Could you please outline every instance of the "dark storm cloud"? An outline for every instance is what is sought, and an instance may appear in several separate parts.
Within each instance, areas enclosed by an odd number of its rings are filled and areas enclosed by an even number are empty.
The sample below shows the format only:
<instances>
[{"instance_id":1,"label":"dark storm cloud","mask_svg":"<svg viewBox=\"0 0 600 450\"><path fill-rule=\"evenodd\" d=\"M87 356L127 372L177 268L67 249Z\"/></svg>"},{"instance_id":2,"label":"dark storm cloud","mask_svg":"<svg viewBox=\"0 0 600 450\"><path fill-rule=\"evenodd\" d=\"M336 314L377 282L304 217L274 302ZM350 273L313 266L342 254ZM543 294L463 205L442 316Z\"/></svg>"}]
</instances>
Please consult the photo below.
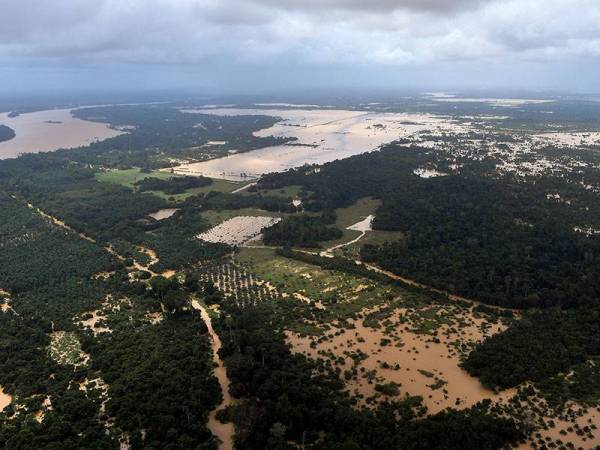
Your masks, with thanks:
<instances>
[{"instance_id":1,"label":"dark storm cloud","mask_svg":"<svg viewBox=\"0 0 600 450\"><path fill-rule=\"evenodd\" d=\"M197 67L208 73L215 68L227 73L252 67L292 74L300 68L323 68L339 74L346 67L361 67L376 70L392 67L421 69L424 73L440 64L469 64L476 69L501 65L505 67L521 67L530 62L569 65L582 61L596 61L600 56L600 2L592 0L73 0L0 0L0 67L28 67L46 65L65 68L94 66L104 68L117 64L172 68L176 66Z\"/></svg>"}]
</instances>

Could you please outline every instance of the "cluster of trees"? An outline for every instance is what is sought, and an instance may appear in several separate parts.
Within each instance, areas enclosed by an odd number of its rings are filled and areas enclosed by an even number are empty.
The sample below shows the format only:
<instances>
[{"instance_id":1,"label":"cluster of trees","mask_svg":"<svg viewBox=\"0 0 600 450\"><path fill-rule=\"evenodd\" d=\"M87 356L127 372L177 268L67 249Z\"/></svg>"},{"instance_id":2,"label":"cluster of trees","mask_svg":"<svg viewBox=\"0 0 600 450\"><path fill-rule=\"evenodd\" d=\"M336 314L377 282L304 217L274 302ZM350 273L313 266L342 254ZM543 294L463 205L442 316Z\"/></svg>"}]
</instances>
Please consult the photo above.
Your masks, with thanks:
<instances>
[{"instance_id":1,"label":"cluster of trees","mask_svg":"<svg viewBox=\"0 0 600 450\"><path fill-rule=\"evenodd\" d=\"M101 243L115 243L120 249L140 245L155 249L160 260L157 270L176 268L204 257L221 256L225 250L225 246L200 243L194 236L206 229L209 224L200 217L201 208L192 201L182 204L176 216L164 221L148 220L147 215L169 205L165 200L148 193L133 192L129 189L117 185L98 182L94 177L94 171L84 168L68 166L34 172L24 170L18 178L2 178L0 173L0 186L3 180L8 189L15 191L45 212L64 221L76 230L89 236ZM92 261L92 258L79 258L83 261ZM131 249L125 256L132 254Z\"/></svg>"},{"instance_id":2,"label":"cluster of trees","mask_svg":"<svg viewBox=\"0 0 600 450\"><path fill-rule=\"evenodd\" d=\"M580 404L592 407L596 406L600 400L600 361L597 357L588 361L578 364L569 368L569 374L560 374L543 380L537 383L537 387L542 393L546 401L557 409L563 409L570 401L574 401Z\"/></svg>"},{"instance_id":3,"label":"cluster of trees","mask_svg":"<svg viewBox=\"0 0 600 450\"><path fill-rule=\"evenodd\" d=\"M418 167L443 164L443 158L417 147L399 149L392 144L377 152L361 155L324 165L319 172L307 167L263 177L258 188L280 188L287 185L301 185L304 190L303 206L308 211L321 211L348 206L363 196L371 196L381 199L382 204L375 214L374 229L400 231L406 237L401 241L365 246L362 251L362 258L402 275L441 289L493 304L520 308L561 306L568 307L597 303L600 296L600 279L592 274L600 271L600 237L575 232L574 228L583 224L600 224L600 204L577 182L549 176L535 182L523 182L509 176L490 175L490 168L486 161L477 164L471 161L462 174L425 179L412 173ZM566 196L562 202L546 197L549 192L561 192Z\"/></svg>"},{"instance_id":4,"label":"cluster of trees","mask_svg":"<svg viewBox=\"0 0 600 450\"><path fill-rule=\"evenodd\" d=\"M24 202L0 192L0 209L2 213L2 221L0 221L0 286L15 293L19 293L39 289L49 289L73 279L88 279L94 273L116 269L116 262L102 249L90 242L83 240L74 233L63 229L53 224L47 219L41 217L32 209L27 207Z\"/></svg>"},{"instance_id":5,"label":"cluster of trees","mask_svg":"<svg viewBox=\"0 0 600 450\"><path fill-rule=\"evenodd\" d=\"M292 199L288 199L278 196L271 196L259 194L255 195L239 195L227 193L221 193L212 191L205 196L200 196L197 198L190 198L188 202L201 204L203 209L218 210L236 210L246 208L256 208L273 212L290 213L294 213L298 210L292 203Z\"/></svg>"},{"instance_id":6,"label":"cluster of trees","mask_svg":"<svg viewBox=\"0 0 600 450\"><path fill-rule=\"evenodd\" d=\"M83 151L69 152L69 156L72 160L87 164L97 164L107 167L123 168L132 166L137 167L155 168L168 167L168 157L179 158L204 159L227 155L229 150L242 152L272 145L279 145L288 142L290 138L272 137L257 137L253 133L258 130L271 127L278 119L266 116L222 116L186 113L167 105L139 105L135 106L114 106L86 108L75 110L74 115L79 118L107 123L115 127L129 126L128 133L114 138L92 144ZM223 145L206 147L202 146L209 141L224 141Z\"/></svg>"},{"instance_id":7,"label":"cluster of trees","mask_svg":"<svg viewBox=\"0 0 600 450\"><path fill-rule=\"evenodd\" d=\"M450 176L416 183L397 193L386 196L374 222L374 228L385 230L401 230L406 237L403 241L374 246L365 245L361 253L364 260L375 262L397 273L448 291L494 304L521 308L559 306L571 307L582 304L594 304L600 296L600 280L593 276L600 268L600 261L593 256L600 254L600 239L588 237L574 232L571 220L551 202L539 199L544 193L524 185L501 180L472 179Z\"/></svg>"},{"instance_id":8,"label":"cluster of trees","mask_svg":"<svg viewBox=\"0 0 600 450\"><path fill-rule=\"evenodd\" d=\"M274 245L286 247L295 247L316 248L320 247L320 242L341 238L343 234L341 230L334 226L328 225L328 221L322 216L306 216L291 216L285 218L276 224L262 230L263 238L263 242L268 245Z\"/></svg>"},{"instance_id":9,"label":"cluster of trees","mask_svg":"<svg viewBox=\"0 0 600 450\"><path fill-rule=\"evenodd\" d=\"M202 321L191 313L180 313L174 315L168 314L160 324L135 330L125 329L105 335L101 339L91 342L87 349L91 353L94 368L101 371L105 380L110 386L110 399L105 406L108 417L115 417L117 426L128 433L132 448L149 448L182 449L196 448L203 442L207 448L217 448L213 437L206 427L208 413L222 400L218 381L212 375L212 357L206 327Z\"/></svg>"},{"instance_id":10,"label":"cluster of trees","mask_svg":"<svg viewBox=\"0 0 600 450\"><path fill-rule=\"evenodd\" d=\"M530 312L505 331L488 338L469 354L463 365L468 372L477 377L487 386L505 388L513 387L525 381L541 381L547 379L576 365L581 364L593 357L600 355L600 323L598 311L592 310L574 310L564 311L552 309Z\"/></svg>"},{"instance_id":11,"label":"cluster of trees","mask_svg":"<svg viewBox=\"0 0 600 450\"><path fill-rule=\"evenodd\" d=\"M119 430L127 431L132 448L218 448L206 425L208 413L221 399L219 385L212 373L212 354L204 323L189 311L186 293L176 279L155 278L149 288L143 283L130 283L122 266L114 262L100 246L51 224L21 202L3 195L1 205L8 217L0 225L2 268L9 274L1 273L0 286L12 290L11 309L0 313L0 386L25 408L13 417L15 409L11 404L0 415L0 447L5 448L74 449L84 448L119 449ZM97 308L109 298L128 297L130 311L112 327L113 332L96 337L75 325L73 318ZM91 356L89 365L75 368L58 364L48 354L49 334L57 329L76 333L84 350ZM97 390L83 391L72 387L100 377L111 386L105 414L100 413L102 400ZM159 325L132 319L160 309L160 303L169 311ZM95 271L114 269L117 273L105 281L95 281L89 278ZM44 410L42 403L48 396L53 408L45 411L44 419L40 423L30 418L35 412ZM116 426L108 434L103 422L109 417L115 417ZM53 247L52 259L45 259L46 243ZM31 245L31 251L21 251L17 245ZM36 262L41 257L45 267Z\"/></svg>"},{"instance_id":12,"label":"cluster of trees","mask_svg":"<svg viewBox=\"0 0 600 450\"><path fill-rule=\"evenodd\" d=\"M161 191L166 194L173 195L184 193L186 190L196 188L208 186L212 184L212 179L201 176L186 176L178 177L177 176L167 179L163 179L151 177L141 179L134 184L139 192L156 191Z\"/></svg>"},{"instance_id":13,"label":"cluster of trees","mask_svg":"<svg viewBox=\"0 0 600 450\"><path fill-rule=\"evenodd\" d=\"M14 130L7 126L0 124L0 142L6 141L12 139L16 136Z\"/></svg>"},{"instance_id":14,"label":"cluster of trees","mask_svg":"<svg viewBox=\"0 0 600 450\"><path fill-rule=\"evenodd\" d=\"M59 448L73 450L84 448L107 449L117 450L120 445L113 435L107 435L103 425L97 420L100 406L100 400L77 389L68 389L75 377L76 384L86 376L85 371L74 372L72 367L59 365L50 358L46 349L49 342L48 334L51 330L50 324L25 314L18 306L27 300L19 299L18 305L12 306L18 309L18 315L9 310L5 313L0 312L0 381L5 392L9 393L25 407L17 413L14 402L7 406L0 414L0 447L12 450L27 448L45 449L49 450ZM47 397L51 398L52 410L46 410L44 420L40 423L31 418L31 414L43 410L42 402Z\"/></svg>"}]
</instances>

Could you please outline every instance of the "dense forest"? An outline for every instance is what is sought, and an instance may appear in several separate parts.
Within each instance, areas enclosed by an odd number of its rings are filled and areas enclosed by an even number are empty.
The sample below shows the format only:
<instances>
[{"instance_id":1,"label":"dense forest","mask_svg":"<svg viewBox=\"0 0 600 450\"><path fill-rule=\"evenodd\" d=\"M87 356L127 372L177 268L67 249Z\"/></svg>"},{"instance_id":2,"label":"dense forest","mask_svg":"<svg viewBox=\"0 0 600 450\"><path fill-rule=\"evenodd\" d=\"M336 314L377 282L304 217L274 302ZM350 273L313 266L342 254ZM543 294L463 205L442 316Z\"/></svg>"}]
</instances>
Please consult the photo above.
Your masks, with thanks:
<instances>
[{"instance_id":1,"label":"dense forest","mask_svg":"<svg viewBox=\"0 0 600 450\"><path fill-rule=\"evenodd\" d=\"M218 383L212 374L212 360L206 327L196 316L182 310L178 298L186 299L177 282L168 284L172 293L163 297L157 283L153 290L142 283L131 283L121 264L100 246L51 222L19 199L1 196L2 211L8 214L0 224L0 256L4 258L0 275L0 287L10 290L10 306L0 313L0 385L21 405L18 411L11 405L0 414L0 445L4 448L75 449L85 448L116 449L124 432L132 449L151 448L187 449L196 447L217 448L213 437L205 426L209 412L220 400ZM75 319L120 298L126 299L104 323L114 331L98 337L76 325ZM89 362L81 365L58 360L48 350L57 333L70 333L89 357ZM161 302L169 308L160 324L153 325L144 317L161 312ZM95 273L116 270L112 277L104 281L92 279ZM98 384L100 378L110 386L110 399L105 399ZM72 388L88 384L94 379L95 388ZM43 414L43 421L33 420L33 414ZM72 349L69 358L79 351Z\"/></svg>"},{"instance_id":2,"label":"dense forest","mask_svg":"<svg viewBox=\"0 0 600 450\"><path fill-rule=\"evenodd\" d=\"M6 141L14 138L16 135L13 129L5 125L0 124L0 142Z\"/></svg>"},{"instance_id":3,"label":"dense forest","mask_svg":"<svg viewBox=\"0 0 600 450\"><path fill-rule=\"evenodd\" d=\"M273 245L287 247L297 246L298 247L315 248L320 246L319 242L342 238L342 231L335 227L327 224L330 222L322 217L308 216L291 216L286 218L274 225L263 230L263 242L268 245Z\"/></svg>"},{"instance_id":4,"label":"dense forest","mask_svg":"<svg viewBox=\"0 0 600 450\"><path fill-rule=\"evenodd\" d=\"M414 147L400 150L391 144L379 152L361 155L324 165L319 172L305 168L264 176L258 186L262 188L278 188L288 185L303 186L303 205L307 211L322 211L348 206L364 196L373 196L382 200L382 205L375 213L374 229L402 231L405 239L380 245L364 245L361 258L407 277L443 290L497 305L522 308L535 307L594 305L600 297L600 280L592 274L600 271L600 237L575 232L573 228L582 223L600 223L600 206L591 194L561 179L551 177L538 183L524 183L509 176L489 176L485 164L480 167L471 166L465 175L422 178L413 173L416 168L435 161L428 151ZM569 193L569 202L557 202L547 197L548 192L558 191Z\"/></svg>"},{"instance_id":5,"label":"dense forest","mask_svg":"<svg viewBox=\"0 0 600 450\"><path fill-rule=\"evenodd\" d=\"M0 208L3 213L3 219L0 223L0 286L14 293L20 293L43 288L48 289L71 280L88 279L93 273L112 270L116 267L116 263L106 252L90 242L83 240L74 233L57 227L47 219L42 218L23 202L0 193Z\"/></svg>"},{"instance_id":6,"label":"dense forest","mask_svg":"<svg viewBox=\"0 0 600 450\"><path fill-rule=\"evenodd\" d=\"M190 313L170 315L158 325L134 330L124 328L92 343L88 349L93 358L95 369L100 370L111 389L111 397L106 406L106 414L116 417L116 425L128 432L133 448L189 449L195 447L197 443L211 441L212 437L205 425L209 411L220 401L218 382L212 375L212 360L205 325Z\"/></svg>"},{"instance_id":7,"label":"dense forest","mask_svg":"<svg viewBox=\"0 0 600 450\"><path fill-rule=\"evenodd\" d=\"M136 182L135 185L138 191L142 192L151 191L161 191L169 195L180 194L189 189L208 186L212 184L212 179L200 176L195 177L185 176L183 177L173 177L167 180L150 177L144 178Z\"/></svg>"},{"instance_id":8,"label":"dense forest","mask_svg":"<svg viewBox=\"0 0 600 450\"><path fill-rule=\"evenodd\" d=\"M487 339L470 354L464 363L465 369L478 378L487 386L505 388L513 387L525 381L542 381L600 355L600 322L597 311L576 311L547 310L530 312L505 332L493 336Z\"/></svg>"}]
</instances>

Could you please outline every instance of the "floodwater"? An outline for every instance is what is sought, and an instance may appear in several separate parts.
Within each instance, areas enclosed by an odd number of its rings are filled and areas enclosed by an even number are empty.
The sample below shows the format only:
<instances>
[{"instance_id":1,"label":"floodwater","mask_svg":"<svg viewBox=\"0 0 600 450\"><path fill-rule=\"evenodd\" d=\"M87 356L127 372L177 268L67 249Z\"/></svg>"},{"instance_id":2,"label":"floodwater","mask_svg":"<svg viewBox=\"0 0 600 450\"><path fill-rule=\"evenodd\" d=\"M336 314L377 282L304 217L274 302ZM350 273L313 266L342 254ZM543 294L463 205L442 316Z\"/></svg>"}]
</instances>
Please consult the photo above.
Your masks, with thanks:
<instances>
[{"instance_id":1,"label":"floodwater","mask_svg":"<svg viewBox=\"0 0 600 450\"><path fill-rule=\"evenodd\" d=\"M231 115L265 115L279 117L283 119L272 127L257 131L255 135L261 137L273 136L298 138L292 145L278 145L206 161L181 165L175 168L176 173L202 175L221 179L240 180L258 177L264 173L278 172L308 164L321 164L375 150L382 145L403 137L407 137L424 130L456 132L461 130L465 127L454 122L447 117L421 114L385 113L362 111L332 110L308 110L244 109L222 108L206 110L184 110L184 112L212 114L224 116Z\"/></svg>"},{"instance_id":2,"label":"floodwater","mask_svg":"<svg viewBox=\"0 0 600 450\"><path fill-rule=\"evenodd\" d=\"M209 417L208 427L214 435L218 437L220 441L219 450L229 450L233 449L234 427L232 423L222 423L216 419L216 414L217 410L225 408L233 403L232 398L229 393L230 380L227 376L225 367L217 352L221 347L221 342L219 337L212 327L212 322L207 311L197 300L192 300L192 307L200 312L202 318L206 325L212 340L213 361L216 365L214 372L215 377L217 378L223 394L223 401L216 409L210 412Z\"/></svg>"},{"instance_id":3,"label":"floodwater","mask_svg":"<svg viewBox=\"0 0 600 450\"><path fill-rule=\"evenodd\" d=\"M2 386L0 386L0 412L4 410L11 402L12 401L12 397L8 394L4 392Z\"/></svg>"},{"instance_id":4,"label":"floodwater","mask_svg":"<svg viewBox=\"0 0 600 450\"><path fill-rule=\"evenodd\" d=\"M88 121L75 118L71 115L71 109L56 109L22 114L16 117L10 118L7 113L0 113L0 123L13 129L16 134L15 138L0 143L0 159L14 158L25 153L47 152L65 148L74 148L88 145L94 142L117 136L125 132L111 128L106 124Z\"/></svg>"},{"instance_id":5,"label":"floodwater","mask_svg":"<svg viewBox=\"0 0 600 450\"><path fill-rule=\"evenodd\" d=\"M399 383L401 392L421 396L430 413L435 413L449 407L460 408L467 408L481 400L487 398L497 401L509 399L514 393L513 389L497 394L482 386L478 379L471 376L460 367L460 356L453 348L458 336L445 336L443 332L439 334L440 343L432 342L428 336L402 330L397 337L390 336L381 329L367 328L359 321L349 320L356 328L334 337L329 341L319 343L315 349L310 346L312 339L287 332L287 337L294 350L314 358L319 357L319 351L331 352L339 357L348 359L342 369L351 367L353 362L346 353L358 348L368 356L360 364L368 371L373 371L385 382ZM485 337L481 330L482 320L470 318L471 324L462 327L459 341L481 342ZM363 378L347 382L349 392L361 394L366 398L374 394L374 385ZM390 366L400 364L400 370L386 369L382 368L382 363L386 363ZM381 347L381 340L389 337L395 344ZM497 325L492 325L488 334L494 334L502 329ZM446 383L440 388L432 387L438 379Z\"/></svg>"}]
</instances>

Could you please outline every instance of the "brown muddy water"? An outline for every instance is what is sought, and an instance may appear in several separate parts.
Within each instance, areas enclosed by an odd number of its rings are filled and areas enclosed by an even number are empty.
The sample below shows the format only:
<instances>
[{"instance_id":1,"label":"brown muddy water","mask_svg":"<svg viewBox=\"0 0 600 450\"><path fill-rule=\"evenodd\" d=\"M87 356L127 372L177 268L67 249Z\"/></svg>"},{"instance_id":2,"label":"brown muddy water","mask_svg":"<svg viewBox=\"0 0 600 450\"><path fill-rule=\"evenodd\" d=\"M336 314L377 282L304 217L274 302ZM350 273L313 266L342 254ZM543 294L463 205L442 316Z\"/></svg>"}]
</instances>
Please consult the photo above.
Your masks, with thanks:
<instances>
[{"instance_id":1,"label":"brown muddy water","mask_svg":"<svg viewBox=\"0 0 600 450\"><path fill-rule=\"evenodd\" d=\"M192 307L200 312L201 316L207 327L211 339L213 355L213 360L215 364L214 374L218 381L222 391L223 397L223 401L209 415L208 429L220 440L219 450L232 450L235 430L232 423L221 423L216 417L217 411L226 407L232 404L233 400L229 393L230 381L227 375L223 361L219 357L218 352L221 347L221 342L218 334L214 331L210 317L205 307L200 304L197 300L192 300Z\"/></svg>"},{"instance_id":2,"label":"brown muddy water","mask_svg":"<svg viewBox=\"0 0 600 450\"><path fill-rule=\"evenodd\" d=\"M88 145L94 142L117 136L125 132L111 128L106 124L82 120L73 117L70 109L56 109L22 114L16 117L8 117L8 113L0 113L0 123L13 129L16 134L15 138L0 143L0 159L15 158L21 154L53 151L64 148L74 148Z\"/></svg>"},{"instance_id":3,"label":"brown muddy water","mask_svg":"<svg viewBox=\"0 0 600 450\"><path fill-rule=\"evenodd\" d=\"M215 178L237 180L257 177L268 172L279 172L306 164L320 164L375 150L384 144L425 130L454 132L464 130L464 126L458 124L447 117L421 114L383 113L364 111L330 110L321 109L311 110L244 109L222 108L220 109L184 110L182 112L212 114L224 116L237 115L264 115L280 117L281 121L271 127L259 131L254 134L260 137L274 136L278 137L297 138L293 145L281 145L268 147L248 152L237 153L221 158L200 162L180 165L174 169L176 173L203 175Z\"/></svg>"}]
</instances>

